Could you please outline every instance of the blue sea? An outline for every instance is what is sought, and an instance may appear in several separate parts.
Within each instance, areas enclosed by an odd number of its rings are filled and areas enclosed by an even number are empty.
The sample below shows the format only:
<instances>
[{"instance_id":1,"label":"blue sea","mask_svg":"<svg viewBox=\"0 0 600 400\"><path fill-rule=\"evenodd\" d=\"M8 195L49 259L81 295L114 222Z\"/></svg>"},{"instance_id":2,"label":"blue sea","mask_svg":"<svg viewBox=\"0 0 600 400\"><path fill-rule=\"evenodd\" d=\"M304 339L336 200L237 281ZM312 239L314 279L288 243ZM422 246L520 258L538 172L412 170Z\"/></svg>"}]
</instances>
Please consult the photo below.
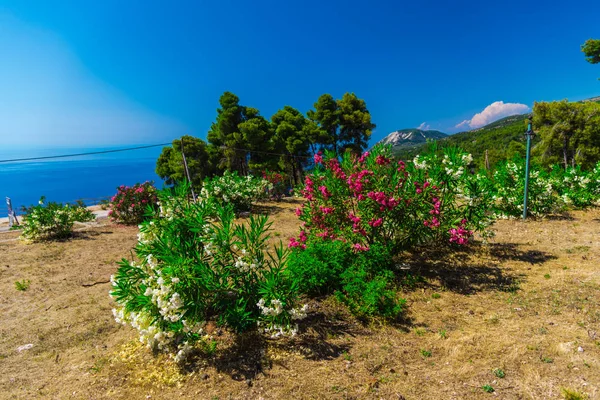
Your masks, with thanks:
<instances>
[{"instance_id":1,"label":"blue sea","mask_svg":"<svg viewBox=\"0 0 600 400\"><path fill-rule=\"evenodd\" d=\"M121 185L132 185L138 182L153 181L158 188L163 187L163 182L155 173L156 161L162 149L161 147L150 148L112 153L42 160L0 163L0 217L5 217L7 209L4 197L10 197L14 208L19 213L22 206L37 204L41 196L45 196L47 200L65 203L82 200L89 205L96 204L102 199L108 198L116 193L116 188ZM26 148L0 149L0 160L85 153L131 147L136 147L133 145L108 148Z\"/></svg>"}]
</instances>

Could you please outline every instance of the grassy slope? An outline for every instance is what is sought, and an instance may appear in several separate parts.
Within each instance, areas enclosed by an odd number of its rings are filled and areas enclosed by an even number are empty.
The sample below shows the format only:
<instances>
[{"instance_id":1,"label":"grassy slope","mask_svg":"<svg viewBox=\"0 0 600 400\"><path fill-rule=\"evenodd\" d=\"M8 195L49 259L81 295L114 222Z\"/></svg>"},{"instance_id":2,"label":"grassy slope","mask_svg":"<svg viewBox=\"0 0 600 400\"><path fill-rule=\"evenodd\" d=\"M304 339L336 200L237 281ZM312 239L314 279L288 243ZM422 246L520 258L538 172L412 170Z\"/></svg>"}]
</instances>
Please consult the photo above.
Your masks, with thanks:
<instances>
[{"instance_id":1,"label":"grassy slope","mask_svg":"<svg viewBox=\"0 0 600 400\"><path fill-rule=\"evenodd\" d=\"M499 221L496 226L497 236L492 244L457 253L416 252L403 257L405 273L422 276L424 281L405 286L408 314L394 325L377 321L366 325L355 320L331 298L310 302L310 317L302 322L299 336L292 340L271 340L251 335L235 343L226 331L213 333L222 343L214 355L197 357L183 372L164 356L154 356L138 342L135 330L115 324L111 314L113 303L108 297L109 279L121 257L128 257L136 239L137 229L108 224L79 234L71 241L26 245L14 240L16 232L0 234L0 377L0 398L149 399L304 399L492 399L482 388L486 384L494 388L497 399L559 399L563 386L587 394L590 399L600 399L600 280L598 276L600 211L574 212L572 218L538 221ZM293 212L298 203L288 200L260 208L273 216L277 241L297 232L298 221ZM15 290L15 280L31 279L31 288L23 292ZM17 347L31 343L33 348L18 353ZM505 378L496 377L492 370L502 368Z\"/></svg>"}]
</instances>

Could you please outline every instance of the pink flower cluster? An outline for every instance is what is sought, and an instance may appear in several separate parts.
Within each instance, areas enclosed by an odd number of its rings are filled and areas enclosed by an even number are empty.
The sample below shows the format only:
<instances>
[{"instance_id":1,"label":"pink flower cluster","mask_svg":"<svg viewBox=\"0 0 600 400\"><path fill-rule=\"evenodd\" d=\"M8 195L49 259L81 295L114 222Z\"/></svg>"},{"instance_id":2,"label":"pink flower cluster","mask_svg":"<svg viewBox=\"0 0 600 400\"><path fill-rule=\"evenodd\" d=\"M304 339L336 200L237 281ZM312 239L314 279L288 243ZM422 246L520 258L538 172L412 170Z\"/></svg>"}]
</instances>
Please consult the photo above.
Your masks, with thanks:
<instances>
[{"instance_id":1,"label":"pink flower cluster","mask_svg":"<svg viewBox=\"0 0 600 400\"><path fill-rule=\"evenodd\" d=\"M131 187L122 185L117 188L117 194L111 197L111 202L109 215L113 221L129 224L136 224L142 221L145 211L146 205L156 203L157 199L156 194L156 190L150 181L141 184L137 184Z\"/></svg>"},{"instance_id":2,"label":"pink flower cluster","mask_svg":"<svg viewBox=\"0 0 600 400\"><path fill-rule=\"evenodd\" d=\"M388 196L383 192L376 192L372 191L367 194L367 197L371 199L380 204L380 211L389 210L393 209L400 204L400 200L396 199L392 196Z\"/></svg>"},{"instance_id":3,"label":"pink flower cluster","mask_svg":"<svg viewBox=\"0 0 600 400\"><path fill-rule=\"evenodd\" d=\"M329 207L320 206L319 208L322 213L326 215L329 214L333 213L334 209L335 208Z\"/></svg>"},{"instance_id":4,"label":"pink flower cluster","mask_svg":"<svg viewBox=\"0 0 600 400\"><path fill-rule=\"evenodd\" d=\"M344 180L346 179L346 175L341 166L339 162L336 158L332 158L328 160L328 166L329 168L333 173L336 178Z\"/></svg>"},{"instance_id":5,"label":"pink flower cluster","mask_svg":"<svg viewBox=\"0 0 600 400\"><path fill-rule=\"evenodd\" d=\"M430 210L429 213L432 217L431 220L426 220L424 221L424 225L432 228L436 228L440 226L440 223L438 217L440 214L441 202L439 198L434 197L432 200L433 205L433 209Z\"/></svg>"},{"instance_id":6,"label":"pink flower cluster","mask_svg":"<svg viewBox=\"0 0 600 400\"><path fill-rule=\"evenodd\" d=\"M363 153L359 159L358 158L358 163L364 163L369 156L370 154L370 152L366 151L368 152Z\"/></svg>"},{"instance_id":7,"label":"pink flower cluster","mask_svg":"<svg viewBox=\"0 0 600 400\"><path fill-rule=\"evenodd\" d=\"M315 200L314 199L314 183L311 178L310 176L306 176L305 181L305 186L302 193L305 198L309 201Z\"/></svg>"},{"instance_id":8,"label":"pink flower cluster","mask_svg":"<svg viewBox=\"0 0 600 400\"><path fill-rule=\"evenodd\" d=\"M468 243L469 239L473 234L473 232L466 229L464 227L467 221L464 218L457 227L449 230L450 237L449 241L452 243L455 243L459 245L465 245Z\"/></svg>"},{"instance_id":9,"label":"pink flower cluster","mask_svg":"<svg viewBox=\"0 0 600 400\"><path fill-rule=\"evenodd\" d=\"M369 183L368 177L373 175L374 172L364 169L357 173L353 173L347 178L347 183L350 189L356 196L360 194L363 190L363 185Z\"/></svg>"},{"instance_id":10,"label":"pink flower cluster","mask_svg":"<svg viewBox=\"0 0 600 400\"><path fill-rule=\"evenodd\" d=\"M372 227L376 227L381 226L383 222L383 218L379 218L375 219L375 218L371 220L367 223Z\"/></svg>"},{"instance_id":11,"label":"pink flower cluster","mask_svg":"<svg viewBox=\"0 0 600 400\"><path fill-rule=\"evenodd\" d=\"M327 199L331 197L331 193L329 191L326 186L319 186L319 188L318 188L322 195L324 199Z\"/></svg>"},{"instance_id":12,"label":"pink flower cluster","mask_svg":"<svg viewBox=\"0 0 600 400\"><path fill-rule=\"evenodd\" d=\"M365 245L363 245L359 243L355 243L352 247L355 252L362 252L370 250L368 249L370 248Z\"/></svg>"},{"instance_id":13,"label":"pink flower cluster","mask_svg":"<svg viewBox=\"0 0 600 400\"><path fill-rule=\"evenodd\" d=\"M388 158L382 155L378 155L376 158L376 164L379 165L383 166L387 165L391 163L391 160Z\"/></svg>"},{"instance_id":14,"label":"pink flower cluster","mask_svg":"<svg viewBox=\"0 0 600 400\"><path fill-rule=\"evenodd\" d=\"M314 162L317 164L321 164L323 163L323 159L322 152L319 151L319 152L314 155Z\"/></svg>"}]
</instances>

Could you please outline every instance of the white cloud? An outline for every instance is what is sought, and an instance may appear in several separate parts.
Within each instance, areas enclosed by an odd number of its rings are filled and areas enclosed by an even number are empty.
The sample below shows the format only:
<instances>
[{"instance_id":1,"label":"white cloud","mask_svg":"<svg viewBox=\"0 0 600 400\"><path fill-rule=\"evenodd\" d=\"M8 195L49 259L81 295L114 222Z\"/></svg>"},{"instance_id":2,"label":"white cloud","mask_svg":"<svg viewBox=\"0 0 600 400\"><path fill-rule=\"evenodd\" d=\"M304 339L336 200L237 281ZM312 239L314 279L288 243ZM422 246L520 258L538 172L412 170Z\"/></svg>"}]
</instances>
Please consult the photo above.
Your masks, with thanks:
<instances>
[{"instance_id":1,"label":"white cloud","mask_svg":"<svg viewBox=\"0 0 600 400\"><path fill-rule=\"evenodd\" d=\"M422 130L430 130L430 125L425 122L421 123L417 128L417 129Z\"/></svg>"},{"instance_id":2,"label":"white cloud","mask_svg":"<svg viewBox=\"0 0 600 400\"><path fill-rule=\"evenodd\" d=\"M497 120L508 116L526 113L531 109L527 105L518 103L505 103L502 101L497 101L487 106L483 111L475 114L470 120L465 120L455 126L455 128L463 128L467 126L474 129L484 126Z\"/></svg>"},{"instance_id":3,"label":"white cloud","mask_svg":"<svg viewBox=\"0 0 600 400\"><path fill-rule=\"evenodd\" d=\"M182 124L166 116L161 115L131 100L127 96L96 77L85 67L64 41L51 32L33 28L0 11L0 46L3 60L0 64L0 135L2 146L85 146L167 142L184 133L186 129Z\"/></svg>"}]
</instances>

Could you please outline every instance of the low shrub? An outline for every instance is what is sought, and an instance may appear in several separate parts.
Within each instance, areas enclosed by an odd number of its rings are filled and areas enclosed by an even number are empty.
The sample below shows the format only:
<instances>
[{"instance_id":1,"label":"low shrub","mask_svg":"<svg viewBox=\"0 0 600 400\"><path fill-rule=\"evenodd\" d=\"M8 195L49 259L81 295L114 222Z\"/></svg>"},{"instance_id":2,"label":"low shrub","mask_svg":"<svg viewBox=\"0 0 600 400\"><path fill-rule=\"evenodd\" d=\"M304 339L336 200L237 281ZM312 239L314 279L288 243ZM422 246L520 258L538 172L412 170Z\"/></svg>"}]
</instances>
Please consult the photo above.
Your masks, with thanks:
<instances>
[{"instance_id":1,"label":"low shrub","mask_svg":"<svg viewBox=\"0 0 600 400\"><path fill-rule=\"evenodd\" d=\"M127 186L123 185L117 188L117 193L111 198L110 205L109 215L112 221L128 225L135 225L139 224L151 214L151 210L155 209L157 205L157 191L152 182L137 183L132 186Z\"/></svg>"},{"instance_id":2,"label":"low shrub","mask_svg":"<svg viewBox=\"0 0 600 400\"><path fill-rule=\"evenodd\" d=\"M262 176L264 180L268 181L270 185L268 189L268 197L272 200L279 201L288 194L288 189L287 180L285 175L281 173L272 171L263 171Z\"/></svg>"},{"instance_id":3,"label":"low shrub","mask_svg":"<svg viewBox=\"0 0 600 400\"><path fill-rule=\"evenodd\" d=\"M161 191L158 195L163 211L151 220L142 223L135 252L138 257L134 260L123 260L112 280L113 284L111 295L118 304L113 312L118 322L130 324L139 331L140 339L150 347L175 353L178 361L183 360L194 342L202 341L206 334L203 327L212 320L217 326L228 328L237 333L256 328L274 337L296 333L296 321L306 316L306 307L297 307L298 296L296 283L283 273L288 252L282 244L267 252L269 223L266 216L251 216L245 224L235 224L233 207L211 204L211 200L191 203L186 195L188 187L179 187L173 197L169 191Z\"/></svg>"},{"instance_id":4,"label":"low shrub","mask_svg":"<svg viewBox=\"0 0 600 400\"><path fill-rule=\"evenodd\" d=\"M249 211L252 203L261 199L267 198L271 185L266 179L261 179L251 176L241 177L235 172L226 171L223 176L211 178L206 180L200 194L200 200L207 200L211 199L221 205L232 204L235 212L245 211Z\"/></svg>"},{"instance_id":5,"label":"low shrub","mask_svg":"<svg viewBox=\"0 0 600 400\"><path fill-rule=\"evenodd\" d=\"M25 213L23 220L24 226L20 237L26 240L35 242L47 240L64 239L72 236L74 222L85 222L95 220L95 215L80 202L74 205L51 202L45 203L45 197L41 197L38 205L34 205L24 209Z\"/></svg>"},{"instance_id":6,"label":"low shrub","mask_svg":"<svg viewBox=\"0 0 600 400\"><path fill-rule=\"evenodd\" d=\"M501 163L498 167L493 176L493 180L495 188L496 211L500 217L518 217L522 216L523 211L525 168L525 161L521 158L517 157L512 161ZM542 168L536 164L531 164L528 191L528 212L531 216L538 217L554 213L559 212L564 208L564 204L561 199L557 195L548 174Z\"/></svg>"},{"instance_id":7,"label":"low shrub","mask_svg":"<svg viewBox=\"0 0 600 400\"><path fill-rule=\"evenodd\" d=\"M404 300L399 298L395 286L395 275L391 272L392 264L392 258L388 249L375 243L369 252L354 253L347 245L340 241L324 241L320 240L307 243L305 250L300 247L294 249L288 260L286 272L297 285L301 292L311 296L333 294L341 301L346 304L351 312L359 317L367 317L380 316L390 318L396 318L403 310Z\"/></svg>"},{"instance_id":8,"label":"low shrub","mask_svg":"<svg viewBox=\"0 0 600 400\"><path fill-rule=\"evenodd\" d=\"M578 166L565 169L559 165L554 165L550 174L549 179L556 193L567 207L583 209L590 207L600 198L597 191L597 179L595 179L595 171L584 171Z\"/></svg>"},{"instance_id":9,"label":"low shrub","mask_svg":"<svg viewBox=\"0 0 600 400\"><path fill-rule=\"evenodd\" d=\"M340 288L340 277L343 271L348 268L349 256L346 245L339 241L316 241L307 246L305 250L295 249L289 257L286 271L297 284L300 292L313 296L328 294L333 293Z\"/></svg>"}]
</instances>

